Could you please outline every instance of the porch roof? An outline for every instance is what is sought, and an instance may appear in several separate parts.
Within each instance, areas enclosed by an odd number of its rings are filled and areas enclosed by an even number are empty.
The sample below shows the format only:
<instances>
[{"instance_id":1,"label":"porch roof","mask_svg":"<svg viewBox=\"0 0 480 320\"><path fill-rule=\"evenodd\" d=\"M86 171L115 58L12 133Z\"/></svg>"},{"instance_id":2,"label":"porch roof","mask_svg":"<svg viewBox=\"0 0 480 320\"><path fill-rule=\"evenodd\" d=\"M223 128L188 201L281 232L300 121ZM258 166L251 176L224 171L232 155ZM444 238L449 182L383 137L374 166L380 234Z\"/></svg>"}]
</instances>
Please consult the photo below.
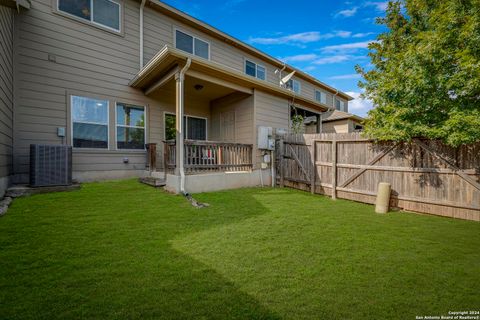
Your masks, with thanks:
<instances>
[{"instance_id":1,"label":"porch roof","mask_svg":"<svg viewBox=\"0 0 480 320\"><path fill-rule=\"evenodd\" d=\"M179 70L186 62L187 58L191 58L191 65L186 74L196 77L199 77L212 82L229 87L238 91L252 94L254 89L269 93L273 95L292 100L307 107L320 111L325 111L329 110L329 106L300 95L267 81L254 78L227 66L186 53L170 46L166 45L163 49L158 52L139 72L128 84L132 87L141 89L148 95L165 84L174 77Z\"/></svg>"}]
</instances>

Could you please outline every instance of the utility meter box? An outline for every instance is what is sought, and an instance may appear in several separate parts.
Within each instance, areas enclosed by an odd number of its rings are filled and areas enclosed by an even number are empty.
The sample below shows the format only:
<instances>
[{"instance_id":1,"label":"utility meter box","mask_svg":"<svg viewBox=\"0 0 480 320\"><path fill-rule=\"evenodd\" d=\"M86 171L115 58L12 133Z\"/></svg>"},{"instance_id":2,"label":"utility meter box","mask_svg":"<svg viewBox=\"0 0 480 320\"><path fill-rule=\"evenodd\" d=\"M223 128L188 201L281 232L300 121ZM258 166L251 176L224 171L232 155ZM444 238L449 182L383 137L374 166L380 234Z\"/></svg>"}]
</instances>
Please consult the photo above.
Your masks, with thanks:
<instances>
[{"instance_id":1,"label":"utility meter box","mask_svg":"<svg viewBox=\"0 0 480 320\"><path fill-rule=\"evenodd\" d=\"M258 127L257 138L257 146L259 149L268 150L274 150L275 146L275 142L273 136L273 131L272 127L268 127L260 126Z\"/></svg>"}]
</instances>

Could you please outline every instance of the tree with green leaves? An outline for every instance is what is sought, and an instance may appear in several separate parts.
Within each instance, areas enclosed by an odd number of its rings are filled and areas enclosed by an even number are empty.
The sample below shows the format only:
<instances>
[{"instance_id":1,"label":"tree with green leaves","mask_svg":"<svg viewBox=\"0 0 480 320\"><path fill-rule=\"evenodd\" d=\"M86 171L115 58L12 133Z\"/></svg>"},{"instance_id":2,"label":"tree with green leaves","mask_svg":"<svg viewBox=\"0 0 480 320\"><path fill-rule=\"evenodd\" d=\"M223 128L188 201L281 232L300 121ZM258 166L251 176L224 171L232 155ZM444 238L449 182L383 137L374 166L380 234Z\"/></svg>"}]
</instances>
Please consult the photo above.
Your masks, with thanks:
<instances>
[{"instance_id":1,"label":"tree with green leaves","mask_svg":"<svg viewBox=\"0 0 480 320\"><path fill-rule=\"evenodd\" d=\"M455 146L480 141L480 0L398 0L389 2L385 18L377 18L377 23L387 26L387 31L379 35L376 41L369 45L372 70L366 71L359 66L355 67L364 79L358 85L365 90L363 96L371 100L376 107L369 112L365 125L365 135L381 140L409 141L413 138L420 137L443 140L448 145Z\"/></svg>"}]
</instances>

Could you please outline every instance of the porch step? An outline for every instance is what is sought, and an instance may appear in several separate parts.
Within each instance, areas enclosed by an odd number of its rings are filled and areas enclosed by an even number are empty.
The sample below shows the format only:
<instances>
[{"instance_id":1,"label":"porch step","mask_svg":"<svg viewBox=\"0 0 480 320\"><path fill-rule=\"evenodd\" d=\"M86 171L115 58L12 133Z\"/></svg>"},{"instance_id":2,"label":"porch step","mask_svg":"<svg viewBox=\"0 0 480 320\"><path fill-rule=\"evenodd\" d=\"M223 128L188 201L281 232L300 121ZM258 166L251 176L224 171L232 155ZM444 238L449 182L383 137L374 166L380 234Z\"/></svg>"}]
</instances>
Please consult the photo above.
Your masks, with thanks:
<instances>
[{"instance_id":1,"label":"porch step","mask_svg":"<svg viewBox=\"0 0 480 320\"><path fill-rule=\"evenodd\" d=\"M153 187L158 188L165 186L166 184L165 180L163 179L151 177L142 177L144 178L139 178L139 181L142 183L149 185Z\"/></svg>"}]
</instances>

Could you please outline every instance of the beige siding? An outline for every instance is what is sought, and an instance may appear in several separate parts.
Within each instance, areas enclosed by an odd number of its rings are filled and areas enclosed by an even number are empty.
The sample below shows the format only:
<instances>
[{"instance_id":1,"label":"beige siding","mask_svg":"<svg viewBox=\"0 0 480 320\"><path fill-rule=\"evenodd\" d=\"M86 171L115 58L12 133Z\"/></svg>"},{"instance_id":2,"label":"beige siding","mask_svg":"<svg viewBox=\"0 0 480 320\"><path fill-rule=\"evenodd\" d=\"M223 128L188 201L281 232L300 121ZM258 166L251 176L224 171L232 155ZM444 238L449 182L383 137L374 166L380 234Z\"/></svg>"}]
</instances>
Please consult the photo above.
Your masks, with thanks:
<instances>
[{"instance_id":1,"label":"beige siding","mask_svg":"<svg viewBox=\"0 0 480 320\"><path fill-rule=\"evenodd\" d=\"M262 91L255 91L255 117L257 126L266 126L276 128L281 128L288 129L289 125L289 104L287 100L261 92Z\"/></svg>"},{"instance_id":2,"label":"beige siding","mask_svg":"<svg viewBox=\"0 0 480 320\"><path fill-rule=\"evenodd\" d=\"M346 133L354 131L352 129L351 120L347 119L343 120L333 121L322 123L322 132L325 133Z\"/></svg>"},{"instance_id":3,"label":"beige siding","mask_svg":"<svg viewBox=\"0 0 480 320\"><path fill-rule=\"evenodd\" d=\"M255 110L254 115L255 119L254 134L254 141L256 147L257 131L258 126L264 126L271 127L275 129L289 129L289 104L288 100L269 95L260 91L255 91ZM260 154L261 154L260 150L256 150L256 158L254 162L255 168L259 167L261 160Z\"/></svg>"},{"instance_id":4,"label":"beige siding","mask_svg":"<svg viewBox=\"0 0 480 320\"><path fill-rule=\"evenodd\" d=\"M234 134L234 141L239 143L252 144L254 143L253 127L253 122L254 96L246 96L242 94L232 94L223 98L212 101L210 105L211 114L210 131L210 140L223 141L224 139L221 133L221 115L225 112L234 112L235 123Z\"/></svg>"},{"instance_id":5,"label":"beige siding","mask_svg":"<svg viewBox=\"0 0 480 320\"><path fill-rule=\"evenodd\" d=\"M51 0L33 0L31 9L23 11L16 20L16 86L17 97L15 108L15 144L14 167L17 182L26 182L29 168L29 144L34 143L59 144L64 143L70 144L70 134L65 140L56 135L57 127L67 127L67 135L70 131L69 94L91 97L101 97L110 101L110 114L114 115L114 106L116 101L145 105L151 108L155 107L155 101L146 98L143 93L128 86L129 82L138 71L139 67L138 15L139 5L133 1L125 1L124 23L124 35L114 34L58 14L53 11ZM101 150L97 151L74 150L73 166L74 172L97 171L123 171L145 169L145 154L141 152L128 152L115 151L115 139L110 139L110 151ZM110 138L114 138L115 118L110 116ZM124 164L124 158L128 158L130 163Z\"/></svg>"},{"instance_id":6,"label":"beige siding","mask_svg":"<svg viewBox=\"0 0 480 320\"><path fill-rule=\"evenodd\" d=\"M8 176L12 173L12 156L13 134L13 36L14 10L0 5L0 178ZM0 198L3 195L0 189Z\"/></svg>"}]
</instances>

